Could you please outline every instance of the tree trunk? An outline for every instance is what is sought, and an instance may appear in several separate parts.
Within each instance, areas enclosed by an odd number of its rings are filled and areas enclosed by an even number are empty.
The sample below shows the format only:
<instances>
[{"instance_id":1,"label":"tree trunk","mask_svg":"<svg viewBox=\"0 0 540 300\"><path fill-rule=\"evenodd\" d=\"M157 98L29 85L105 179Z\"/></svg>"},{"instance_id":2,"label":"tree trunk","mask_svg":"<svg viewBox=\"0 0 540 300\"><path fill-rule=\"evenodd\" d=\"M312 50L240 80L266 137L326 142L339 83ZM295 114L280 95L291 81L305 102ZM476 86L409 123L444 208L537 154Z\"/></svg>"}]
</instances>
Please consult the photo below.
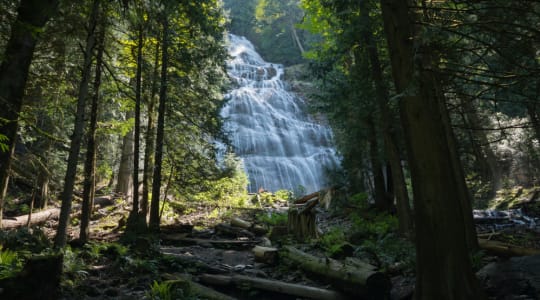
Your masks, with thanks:
<instances>
[{"instance_id":1,"label":"tree trunk","mask_svg":"<svg viewBox=\"0 0 540 300\"><path fill-rule=\"evenodd\" d=\"M9 140L5 143L9 146L7 151L0 151L0 220L3 213L3 209L4 199L6 194L12 155L14 151L16 141L18 126L18 119L22 104L24 91L35 46L42 28L52 15L56 13L58 4L58 0L22 0L19 5L17 12L17 16L11 27L11 33L4 52L2 62L0 66L0 105L2 108L0 111L0 134L4 135Z\"/></svg>"},{"instance_id":2,"label":"tree trunk","mask_svg":"<svg viewBox=\"0 0 540 300\"><path fill-rule=\"evenodd\" d=\"M320 258L303 252L291 246L285 246L280 252L280 258L289 261L295 266L318 276L319 279L323 279L348 293L368 299L388 299L389 294L391 287L390 279L383 273L375 271L375 267L368 265L351 265L339 262L330 258Z\"/></svg>"},{"instance_id":3,"label":"tree trunk","mask_svg":"<svg viewBox=\"0 0 540 300\"><path fill-rule=\"evenodd\" d=\"M465 100L463 103L466 117L469 122L474 140L479 151L480 157L484 162L486 170L484 176L484 177L490 181L491 187L491 191L490 196L495 196L496 191L502 188L502 177L501 170L498 163L497 157L490 145L490 143L484 130L474 130L478 127L482 127L482 123L479 117L476 109L469 101Z\"/></svg>"},{"instance_id":4,"label":"tree trunk","mask_svg":"<svg viewBox=\"0 0 540 300\"><path fill-rule=\"evenodd\" d=\"M118 171L117 185L116 186L115 192L124 196L126 201L130 200L132 196L133 186L133 174L132 169L134 164L133 163L134 133L132 128L123 138L122 146L122 150L119 168ZM129 110L126 115L126 119L130 119L133 115L133 111Z\"/></svg>"},{"instance_id":5,"label":"tree trunk","mask_svg":"<svg viewBox=\"0 0 540 300\"><path fill-rule=\"evenodd\" d=\"M429 50L414 33L415 16L409 13L409 6L418 6L417 1L381 0L384 25L388 43L396 89L400 96L400 104L401 119L405 134L413 185L416 228L417 262L415 299L484 299L473 272L468 249L467 231L462 200L464 196L462 192L464 183L459 164L452 153L454 145L449 139L442 103L445 99L441 96L439 84L434 78L431 54ZM416 69L415 62L421 64Z\"/></svg>"},{"instance_id":6,"label":"tree trunk","mask_svg":"<svg viewBox=\"0 0 540 300\"><path fill-rule=\"evenodd\" d=\"M133 168L132 180L133 182L133 198L132 209L128 219L127 230L138 232L139 231L143 231L146 226L146 216L139 215L139 164L140 148L141 108L141 95L142 87L141 83L142 79L142 69L143 59L142 54L144 38L144 29L142 23L140 23L138 27L137 58L135 97L135 113L134 136ZM142 22L142 16L139 16L139 22Z\"/></svg>"},{"instance_id":7,"label":"tree trunk","mask_svg":"<svg viewBox=\"0 0 540 300\"><path fill-rule=\"evenodd\" d=\"M392 203L391 202L386 195L385 181L384 178L383 169L380 157L379 150L380 149L377 137L377 132L375 126L374 121L372 116L368 116L367 124L368 126L368 132L369 154L370 159L371 171L373 177L375 206L379 211L384 212L388 212L390 209Z\"/></svg>"},{"instance_id":8,"label":"tree trunk","mask_svg":"<svg viewBox=\"0 0 540 300\"><path fill-rule=\"evenodd\" d=\"M81 81L79 87L75 120L75 127L72 135L67 167L63 191L61 195L61 201L62 201L60 218L54 243L56 248L63 248L66 243L67 228L72 205L72 199L76 176L78 160L83 133L86 99L88 96L88 88L92 66L93 51L96 43L96 30L100 0L94 0L92 6L91 14L89 20L88 33L86 39L86 44L84 52L84 58Z\"/></svg>"},{"instance_id":9,"label":"tree trunk","mask_svg":"<svg viewBox=\"0 0 540 300\"><path fill-rule=\"evenodd\" d=\"M153 175L152 196L150 215L149 226L152 231L159 231L160 218L159 217L159 208L160 192L162 176L163 145L164 141L164 130L167 94L167 79L168 57L168 39L169 31L168 16L164 15L162 20L163 26L162 49L161 86L160 84L159 101L158 116L156 140L155 163L154 171Z\"/></svg>"},{"instance_id":10,"label":"tree trunk","mask_svg":"<svg viewBox=\"0 0 540 300\"><path fill-rule=\"evenodd\" d=\"M87 135L88 135L87 150L84 171L83 197L81 217L80 232L79 238L82 243L86 243L89 236L89 224L91 216L93 204L93 200L95 195L96 175L96 151L97 147L96 142L96 135L98 112L99 93L101 82L101 77L105 38L105 27L103 24L97 41L98 49L96 59L96 63L94 83L94 94L92 98L90 113L90 122ZM101 16L104 20L105 16Z\"/></svg>"},{"instance_id":11,"label":"tree trunk","mask_svg":"<svg viewBox=\"0 0 540 300\"><path fill-rule=\"evenodd\" d=\"M154 138L155 130L155 124L154 120L155 114L155 106L158 89L159 63L159 56L160 43L157 41L155 52L154 66L152 82L151 93L148 103L148 110L147 114L148 120L145 141L146 142L145 151L142 194L141 207L141 214L146 218L148 214L149 196L151 180L154 165L155 136Z\"/></svg>"},{"instance_id":12,"label":"tree trunk","mask_svg":"<svg viewBox=\"0 0 540 300\"><path fill-rule=\"evenodd\" d=\"M382 71L377 46L374 40L369 14L369 10L367 9L366 0L361 0L360 5L361 16L364 26L363 38L367 48L372 76L375 87L378 107L380 113L379 120L382 131L385 151L390 167L394 194L396 198L396 204L399 223L399 231L402 235L411 236L413 229L413 223L406 184L401 162L400 152L397 142L397 138L392 127L391 111L388 105L389 98L388 89L383 78Z\"/></svg>"},{"instance_id":13,"label":"tree trunk","mask_svg":"<svg viewBox=\"0 0 540 300\"><path fill-rule=\"evenodd\" d=\"M237 275L228 276L222 275L203 274L199 279L204 283L222 286L229 286L232 284L242 287L246 286L268 291L277 292L283 294L292 295L303 298L326 300L332 300L349 299L341 293L335 291L302 285L298 284L294 284L273 280L264 279L247 276Z\"/></svg>"}]
</instances>

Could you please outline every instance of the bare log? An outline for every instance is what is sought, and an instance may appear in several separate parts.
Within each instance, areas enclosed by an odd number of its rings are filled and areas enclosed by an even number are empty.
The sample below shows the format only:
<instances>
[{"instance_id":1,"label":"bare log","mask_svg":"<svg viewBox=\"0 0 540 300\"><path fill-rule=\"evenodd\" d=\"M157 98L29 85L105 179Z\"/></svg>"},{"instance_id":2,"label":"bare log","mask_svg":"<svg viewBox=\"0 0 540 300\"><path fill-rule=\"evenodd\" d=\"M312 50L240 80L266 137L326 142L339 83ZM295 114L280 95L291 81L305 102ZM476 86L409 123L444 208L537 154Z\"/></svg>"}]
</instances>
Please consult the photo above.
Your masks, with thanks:
<instances>
[{"instance_id":1,"label":"bare log","mask_svg":"<svg viewBox=\"0 0 540 300\"><path fill-rule=\"evenodd\" d=\"M304 214L308 212L312 209L319 203L319 199L318 198L314 198L305 203L305 205L301 207L299 207L299 214Z\"/></svg>"},{"instance_id":2,"label":"bare log","mask_svg":"<svg viewBox=\"0 0 540 300\"><path fill-rule=\"evenodd\" d=\"M323 278L337 287L350 294L371 299L387 299L391 288L391 283L389 279L385 274L375 271L373 266L366 267L360 264L350 265L342 263L330 258L320 258L303 252L291 246L285 246L280 253L280 258L287 260L302 269L311 273L316 274L319 278Z\"/></svg>"},{"instance_id":3,"label":"bare log","mask_svg":"<svg viewBox=\"0 0 540 300\"><path fill-rule=\"evenodd\" d=\"M276 248L259 246L255 246L252 250L254 254L255 261L262 262L267 264L272 265L276 264L278 260L278 249Z\"/></svg>"},{"instance_id":4,"label":"bare log","mask_svg":"<svg viewBox=\"0 0 540 300\"><path fill-rule=\"evenodd\" d=\"M234 300L237 298L234 298L219 292L213 289L197 283L192 281L190 281L191 294L197 295L198 296L202 299L217 300Z\"/></svg>"},{"instance_id":5,"label":"bare log","mask_svg":"<svg viewBox=\"0 0 540 300\"><path fill-rule=\"evenodd\" d=\"M502 242L484 239L478 239L480 248L488 252L498 256L510 257L511 256L523 256L540 255L540 249L522 247L508 244Z\"/></svg>"},{"instance_id":6,"label":"bare log","mask_svg":"<svg viewBox=\"0 0 540 300\"><path fill-rule=\"evenodd\" d=\"M25 226L33 226L38 225L44 223L49 220L57 220L59 216L60 212L60 208L49 208L41 211L19 216L9 219L2 219L2 227L5 229L10 229L17 228ZM94 199L94 204L98 205L102 207L113 205L114 203L112 196L104 196L102 197L98 197ZM72 208L72 212L75 213L80 209L81 205L76 205Z\"/></svg>"},{"instance_id":7,"label":"bare log","mask_svg":"<svg viewBox=\"0 0 540 300\"><path fill-rule=\"evenodd\" d=\"M295 204L300 204L305 203L310 200L314 198L319 197L319 192L314 192L294 201Z\"/></svg>"},{"instance_id":8,"label":"bare log","mask_svg":"<svg viewBox=\"0 0 540 300\"><path fill-rule=\"evenodd\" d=\"M12 219L6 219L2 220L2 227L5 229L11 229L25 226L28 224L32 226L40 224L45 222L49 220L57 220L59 216L60 212L60 208L51 208L38 212L32 213L31 218L29 223L28 223L29 219L30 215L29 214L16 217Z\"/></svg>"},{"instance_id":9,"label":"bare log","mask_svg":"<svg viewBox=\"0 0 540 300\"><path fill-rule=\"evenodd\" d=\"M205 247L212 247L230 249L242 249L251 248L255 246L260 241L254 240L215 240L205 239L189 238L185 236L188 234L161 234L160 236L163 241L168 242L172 242L176 244L185 245L199 245Z\"/></svg>"},{"instance_id":10,"label":"bare log","mask_svg":"<svg viewBox=\"0 0 540 300\"><path fill-rule=\"evenodd\" d=\"M236 275L230 276L218 275L203 274L199 278L202 282L215 285L228 286L232 284L240 286L245 286L247 285L253 288L285 294L297 296L305 298L327 300L348 299L343 295L336 291L296 284L287 283L279 281Z\"/></svg>"},{"instance_id":11,"label":"bare log","mask_svg":"<svg viewBox=\"0 0 540 300\"><path fill-rule=\"evenodd\" d=\"M232 237L240 238L241 237L253 238L256 236L251 232L242 228L234 227L227 224L219 224L215 226L215 232L225 236Z\"/></svg>"},{"instance_id":12,"label":"bare log","mask_svg":"<svg viewBox=\"0 0 540 300\"><path fill-rule=\"evenodd\" d=\"M231 226L236 227L242 228L250 231L257 235L263 235L267 233L268 231L267 229L259 225L243 220L239 218L235 217L236 218L232 218L230 222Z\"/></svg>"}]
</instances>

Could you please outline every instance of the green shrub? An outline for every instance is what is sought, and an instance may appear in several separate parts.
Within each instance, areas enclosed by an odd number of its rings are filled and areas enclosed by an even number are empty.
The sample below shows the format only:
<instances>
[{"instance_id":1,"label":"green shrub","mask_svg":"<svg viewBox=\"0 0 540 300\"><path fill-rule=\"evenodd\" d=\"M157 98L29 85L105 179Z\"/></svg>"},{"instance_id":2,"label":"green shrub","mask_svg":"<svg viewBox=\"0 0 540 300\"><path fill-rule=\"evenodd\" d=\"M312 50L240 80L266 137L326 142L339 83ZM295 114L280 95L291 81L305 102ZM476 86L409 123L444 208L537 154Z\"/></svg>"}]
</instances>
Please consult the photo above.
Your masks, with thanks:
<instances>
[{"instance_id":1,"label":"green shrub","mask_svg":"<svg viewBox=\"0 0 540 300\"><path fill-rule=\"evenodd\" d=\"M17 273L22 269L22 260L16 252L8 249L3 250L0 244L0 279L13 276Z\"/></svg>"},{"instance_id":2,"label":"green shrub","mask_svg":"<svg viewBox=\"0 0 540 300\"><path fill-rule=\"evenodd\" d=\"M397 231L398 227L398 220L396 216L385 214L377 214L373 216L370 216L370 218L362 217L356 214L352 214L351 219L353 222L353 232L358 235L363 236L367 238L372 238L379 239L389 234Z\"/></svg>"},{"instance_id":3,"label":"green shrub","mask_svg":"<svg viewBox=\"0 0 540 300\"><path fill-rule=\"evenodd\" d=\"M333 227L321 237L318 242L320 246L324 249L327 255L332 257L332 256L341 250L343 245L347 243L345 234L341 228L337 227Z\"/></svg>"},{"instance_id":4,"label":"green shrub","mask_svg":"<svg viewBox=\"0 0 540 300\"><path fill-rule=\"evenodd\" d=\"M357 251L356 255L362 258L370 257L383 271L385 271L391 268L397 268L405 272L413 272L414 270L416 259L414 246L410 241L402 239L393 234L389 234L379 239L369 239L364 241Z\"/></svg>"},{"instance_id":5,"label":"green shrub","mask_svg":"<svg viewBox=\"0 0 540 300\"><path fill-rule=\"evenodd\" d=\"M256 216L256 218L258 222L266 224L270 226L283 226L287 225L288 217L287 213L268 212L270 213L261 213Z\"/></svg>"},{"instance_id":6,"label":"green shrub","mask_svg":"<svg viewBox=\"0 0 540 300\"><path fill-rule=\"evenodd\" d=\"M52 247L51 243L49 239L41 229L35 229L21 228L16 230L0 231L0 243L4 249L17 250L27 250L33 253L39 253L48 248Z\"/></svg>"}]
</instances>

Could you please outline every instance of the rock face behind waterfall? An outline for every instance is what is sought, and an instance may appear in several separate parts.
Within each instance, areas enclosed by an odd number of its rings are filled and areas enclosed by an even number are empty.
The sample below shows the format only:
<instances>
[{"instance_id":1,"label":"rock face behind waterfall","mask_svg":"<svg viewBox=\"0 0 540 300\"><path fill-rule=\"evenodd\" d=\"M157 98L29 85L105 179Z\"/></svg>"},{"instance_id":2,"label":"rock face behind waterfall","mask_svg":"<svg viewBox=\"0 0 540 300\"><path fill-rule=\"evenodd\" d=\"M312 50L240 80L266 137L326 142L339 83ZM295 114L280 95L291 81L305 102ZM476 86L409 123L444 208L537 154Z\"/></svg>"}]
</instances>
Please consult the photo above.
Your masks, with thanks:
<instances>
[{"instance_id":1,"label":"rock face behind waterfall","mask_svg":"<svg viewBox=\"0 0 540 300\"><path fill-rule=\"evenodd\" d=\"M255 192L261 188L271 191L282 189L297 190L301 187L306 192L316 191L327 186L326 170L336 168L339 164L332 142L332 134L329 128L314 121L305 111L305 105L301 98L286 89L286 85L283 81L283 66L265 62L254 49L253 45L243 37L230 35L229 53L232 57L228 62L228 73L235 85L234 89L227 95L228 101L221 114L225 121L225 129L228 133L236 154L242 158L250 180L249 190Z\"/></svg>"}]
</instances>

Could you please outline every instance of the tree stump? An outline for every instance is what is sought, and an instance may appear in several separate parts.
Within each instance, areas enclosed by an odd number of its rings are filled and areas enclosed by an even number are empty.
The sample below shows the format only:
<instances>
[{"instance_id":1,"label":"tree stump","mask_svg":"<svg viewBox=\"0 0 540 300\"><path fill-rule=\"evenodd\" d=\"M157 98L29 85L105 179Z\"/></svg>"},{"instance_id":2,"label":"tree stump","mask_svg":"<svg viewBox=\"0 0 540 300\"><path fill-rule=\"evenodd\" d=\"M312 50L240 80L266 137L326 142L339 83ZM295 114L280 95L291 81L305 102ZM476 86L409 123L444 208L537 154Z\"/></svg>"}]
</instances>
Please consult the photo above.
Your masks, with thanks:
<instances>
[{"instance_id":1,"label":"tree stump","mask_svg":"<svg viewBox=\"0 0 540 300\"><path fill-rule=\"evenodd\" d=\"M22 271L14 277L6 278L0 280L0 299L35 300L33 299L48 300L57 299L63 265L63 258L62 254L55 254L53 255L32 257L26 262Z\"/></svg>"},{"instance_id":2,"label":"tree stump","mask_svg":"<svg viewBox=\"0 0 540 300\"><path fill-rule=\"evenodd\" d=\"M310 239L317 238L318 235L316 227L316 212L312 210L300 210L296 208L290 208L288 214L288 221L287 228L289 233L294 235L296 239L301 240L299 241Z\"/></svg>"}]
</instances>

